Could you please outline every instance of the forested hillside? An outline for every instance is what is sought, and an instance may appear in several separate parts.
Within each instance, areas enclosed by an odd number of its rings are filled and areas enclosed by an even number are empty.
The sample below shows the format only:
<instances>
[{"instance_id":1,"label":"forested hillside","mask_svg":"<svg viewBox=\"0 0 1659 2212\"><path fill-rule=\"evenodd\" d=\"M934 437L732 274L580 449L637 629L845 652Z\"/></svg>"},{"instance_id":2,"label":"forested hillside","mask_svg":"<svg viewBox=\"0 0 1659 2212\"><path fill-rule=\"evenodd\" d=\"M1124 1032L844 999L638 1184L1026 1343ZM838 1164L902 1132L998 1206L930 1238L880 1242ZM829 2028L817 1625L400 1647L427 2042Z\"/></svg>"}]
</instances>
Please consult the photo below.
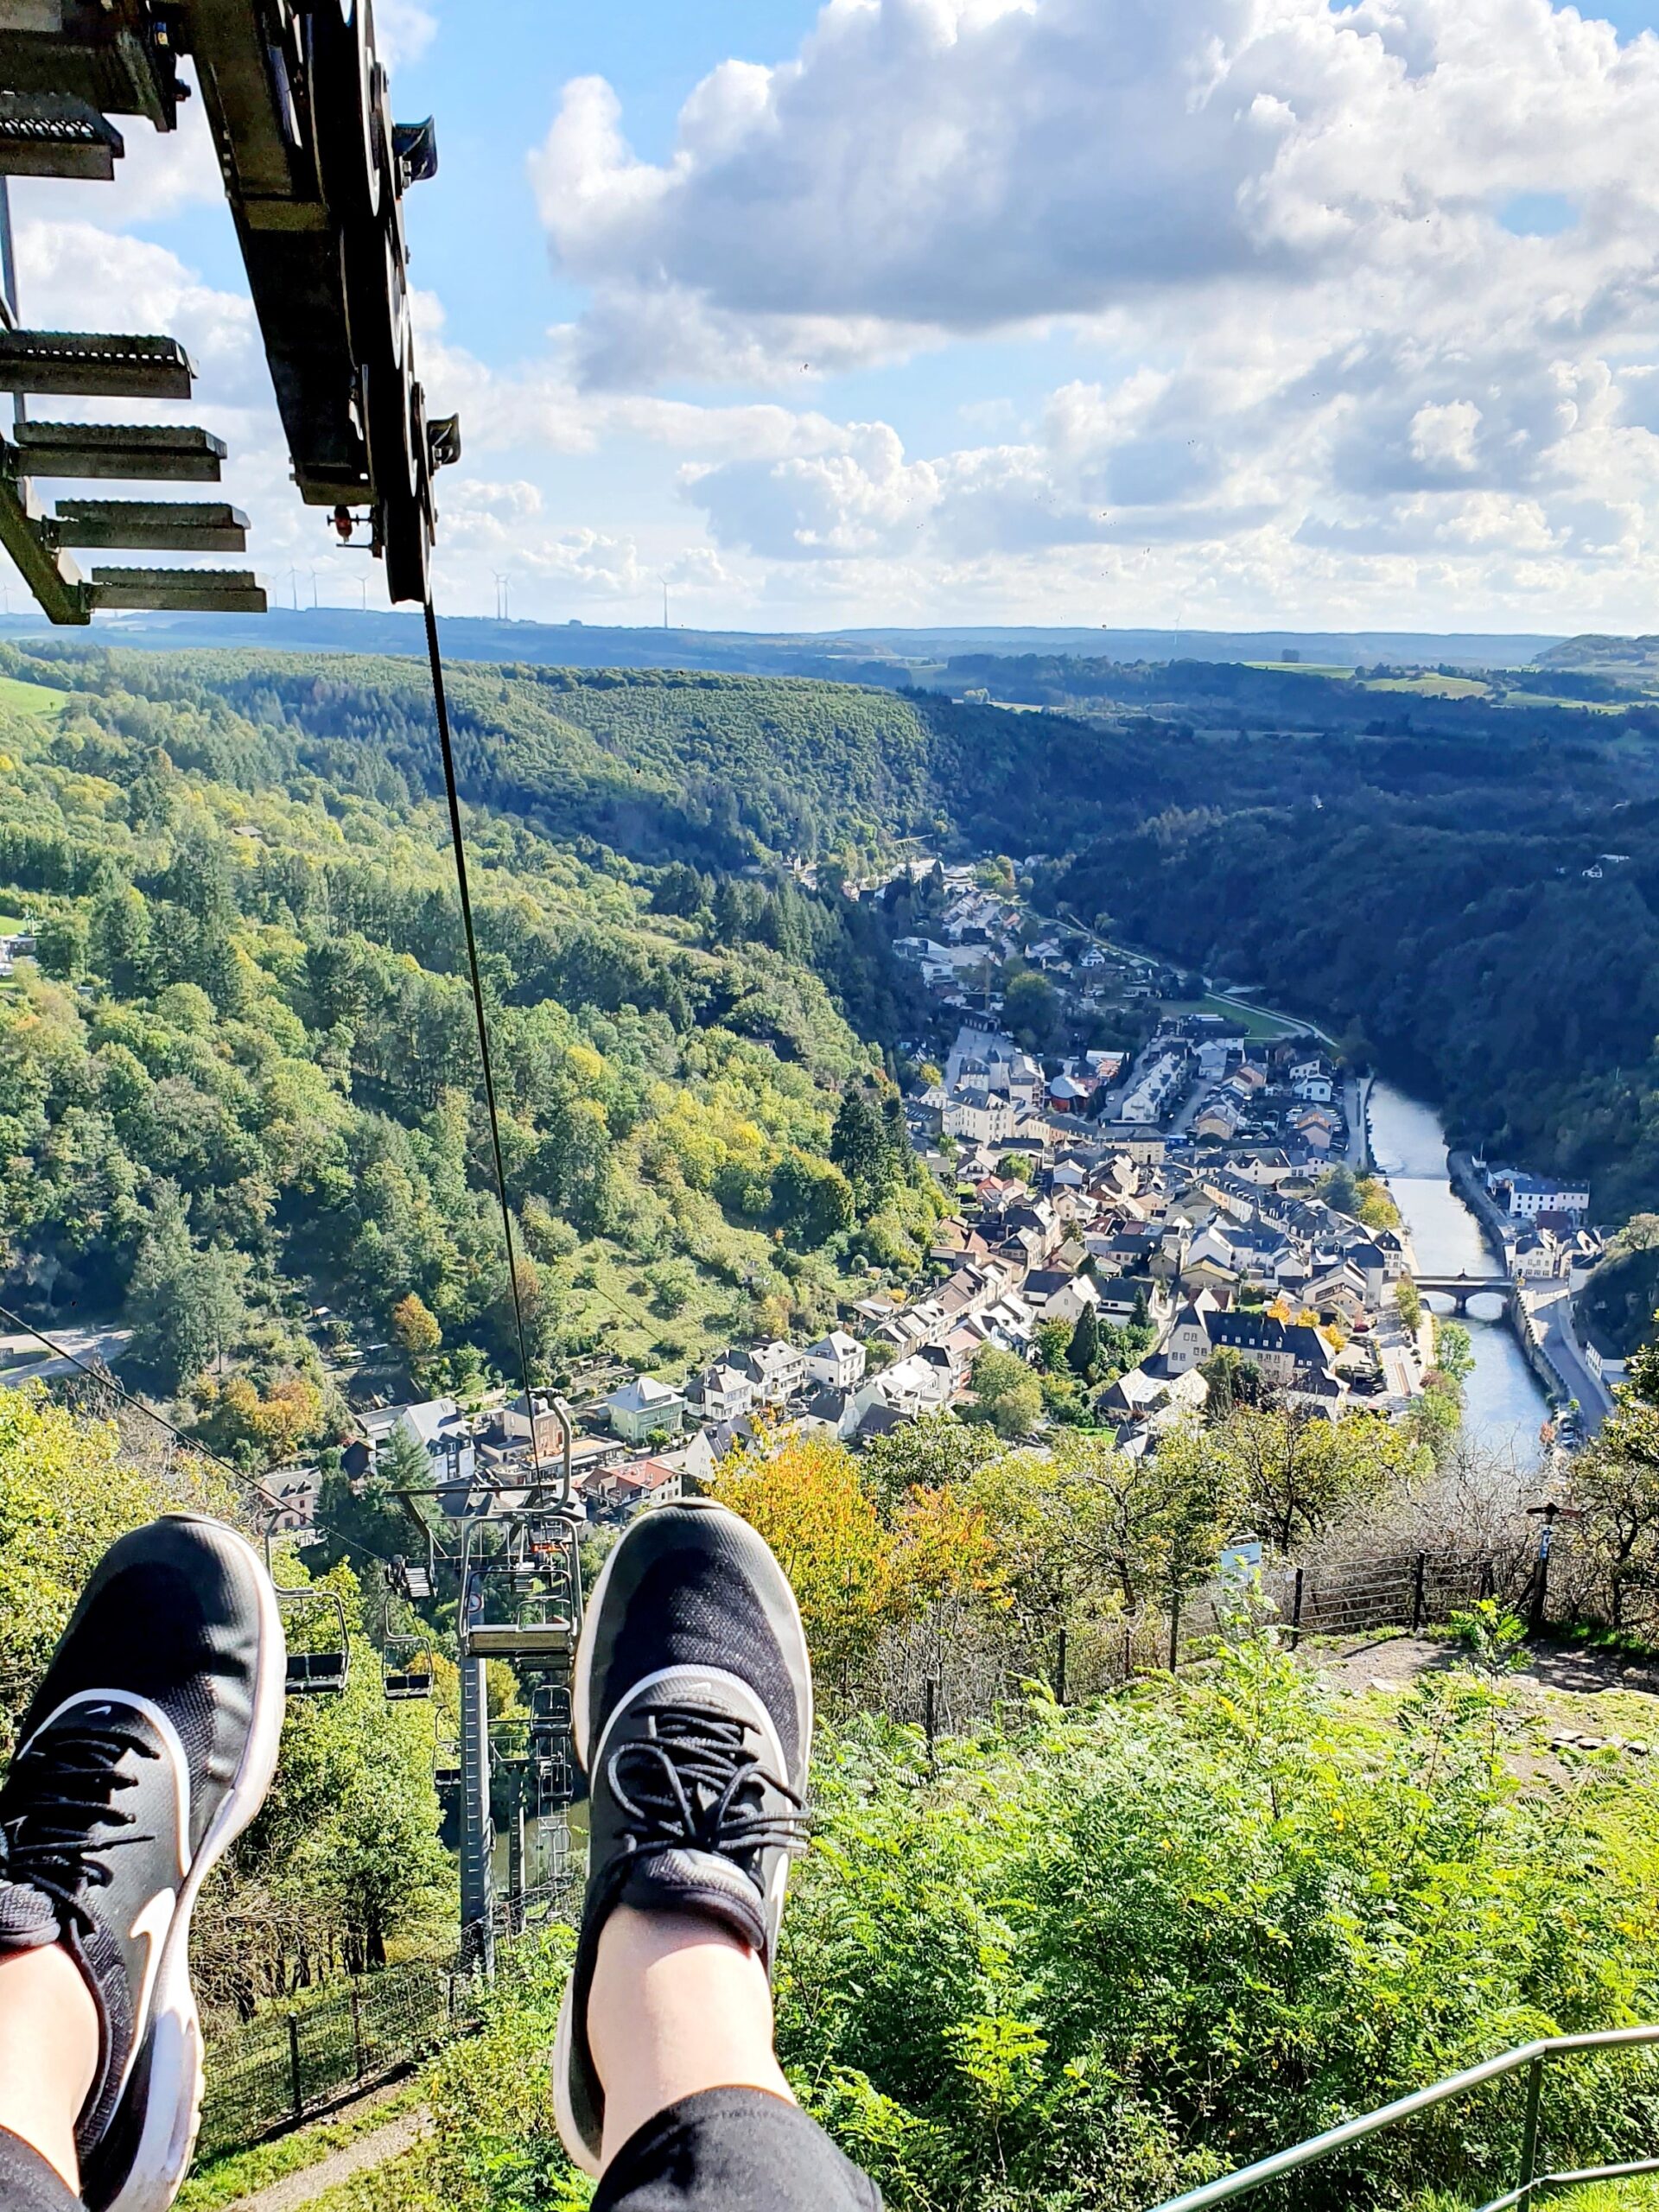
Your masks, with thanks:
<instances>
[{"instance_id":1,"label":"forested hillside","mask_svg":"<svg viewBox=\"0 0 1659 2212\"><path fill-rule=\"evenodd\" d=\"M1511 772L1430 795L1386 784L1322 805L1176 811L1092 846L1062 877L1064 895L1089 914L1108 908L1123 930L1184 961L1229 973L1350 1033L1354 1048L1421 1088L1446 1110L1454 1137L1536 1166L1590 1176L1599 1217L1615 1220L1659 1198L1659 805L1609 801L1604 787L1611 760L1586 763L1585 804L1567 811L1560 791L1516 762Z\"/></svg>"},{"instance_id":2,"label":"forested hillside","mask_svg":"<svg viewBox=\"0 0 1659 2212\"><path fill-rule=\"evenodd\" d=\"M458 766L467 798L513 813L553 839L593 839L644 863L676 860L730 869L762 857L874 847L893 835L941 827L931 727L917 703L849 684L689 671L580 670L456 664L448 676ZM0 663L92 695L121 688L162 704L221 702L266 743L278 732L295 760L342 790L380 798L438 788L438 767L425 663L403 659L201 652L174 657L99 652L50 644Z\"/></svg>"},{"instance_id":3,"label":"forested hillside","mask_svg":"<svg viewBox=\"0 0 1659 2212\"><path fill-rule=\"evenodd\" d=\"M1659 757L1646 704L1536 709L1198 664L1113 677L1133 693L1072 716L791 680L493 667L454 671L457 732L537 1356L551 1367L591 1347L680 1368L728 1332L824 1322L866 1263L902 1279L921 1259L927 1204L895 1123L882 1176L847 1178L830 1153L839 1096L922 1021L914 984L890 957L880 915L837 884L906 834L950 849L1052 855L1038 893L1178 959L1246 979L1348 1033L1447 1109L1459 1134L1535 1165L1589 1173L1604 1218L1659 1199ZM505 1357L509 1301L487 1197L472 1034L425 678L416 664L232 654L115 655L57 645L5 658L0 900L38 924L37 954L6 986L0 1052L7 1285L34 1317L125 1319L155 1387L173 1389L234 1356L253 1374L258 1408L205 1408L227 1443L262 1420L272 1452L315 1431L328 1395L311 1342L379 1338L411 1294L423 1357Z\"/></svg>"},{"instance_id":4,"label":"forested hillside","mask_svg":"<svg viewBox=\"0 0 1659 2212\"><path fill-rule=\"evenodd\" d=\"M132 1356L155 1389L188 1389L218 1446L276 1459L327 1433L334 1419L316 1342L385 1339L394 1312L411 1353L454 1353L459 1379L509 1348L510 1306L479 1108L476 1052L444 813L428 794L436 750L407 686L388 700L306 671L92 658L50 668L72 690L10 680L0 705L0 894L35 940L0 995L0 1206L9 1300L43 1321L115 1318L136 1331ZM831 1319L846 1266L871 1258L905 1276L920 1260L932 1208L899 1132L847 1177L829 1156L843 1090L876 1080L908 988L857 906L779 873L737 876L639 866L535 816L478 804L468 829L534 1357L549 1370L588 1345L681 1366L720 1335ZM523 741L578 765L561 787L579 821L609 758L546 726Z\"/></svg>"}]
</instances>

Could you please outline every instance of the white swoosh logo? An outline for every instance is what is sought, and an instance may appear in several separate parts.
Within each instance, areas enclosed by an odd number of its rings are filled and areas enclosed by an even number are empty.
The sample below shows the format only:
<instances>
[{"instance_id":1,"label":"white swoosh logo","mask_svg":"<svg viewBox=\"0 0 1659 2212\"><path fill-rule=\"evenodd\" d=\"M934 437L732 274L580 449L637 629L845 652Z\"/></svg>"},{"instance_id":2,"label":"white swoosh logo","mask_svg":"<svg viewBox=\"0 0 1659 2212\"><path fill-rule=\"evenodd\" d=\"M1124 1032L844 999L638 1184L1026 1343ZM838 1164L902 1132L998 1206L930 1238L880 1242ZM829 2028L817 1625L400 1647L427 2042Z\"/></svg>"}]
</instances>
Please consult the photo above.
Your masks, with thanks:
<instances>
[{"instance_id":1,"label":"white swoosh logo","mask_svg":"<svg viewBox=\"0 0 1659 2212\"><path fill-rule=\"evenodd\" d=\"M173 1921L176 1897L170 1888L159 1891L143 1905L133 1922L130 1933L133 1940L143 1939L147 1948L135 2010L135 2050L143 2035L165 1939Z\"/></svg>"}]
</instances>

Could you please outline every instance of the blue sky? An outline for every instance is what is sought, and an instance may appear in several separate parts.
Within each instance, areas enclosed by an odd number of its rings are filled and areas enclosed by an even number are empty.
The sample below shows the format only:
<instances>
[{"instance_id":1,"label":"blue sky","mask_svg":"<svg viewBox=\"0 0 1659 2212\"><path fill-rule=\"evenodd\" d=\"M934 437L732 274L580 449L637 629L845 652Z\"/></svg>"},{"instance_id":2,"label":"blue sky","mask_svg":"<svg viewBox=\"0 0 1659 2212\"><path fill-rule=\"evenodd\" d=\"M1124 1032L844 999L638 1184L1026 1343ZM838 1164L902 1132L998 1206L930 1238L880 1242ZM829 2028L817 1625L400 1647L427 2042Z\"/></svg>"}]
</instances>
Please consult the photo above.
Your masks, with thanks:
<instances>
[{"instance_id":1,"label":"blue sky","mask_svg":"<svg viewBox=\"0 0 1659 2212\"><path fill-rule=\"evenodd\" d=\"M1649 177L1659 110L1659 10L1623 0L1586 16L1535 0L628 0L606 10L572 0L381 0L399 115L437 115L442 168L410 204L424 368L435 405L461 409L467 457L443 486L442 604L546 620L659 620L665 582L677 621L760 628L958 620L1547 629L1659 627L1659 187ZM15 194L29 319L177 329L201 363L196 417L232 442L232 491L256 520L254 558L279 593L356 604L363 574L290 497L229 224L198 133L158 143L135 124L125 189L23 184Z\"/></svg>"}]
</instances>

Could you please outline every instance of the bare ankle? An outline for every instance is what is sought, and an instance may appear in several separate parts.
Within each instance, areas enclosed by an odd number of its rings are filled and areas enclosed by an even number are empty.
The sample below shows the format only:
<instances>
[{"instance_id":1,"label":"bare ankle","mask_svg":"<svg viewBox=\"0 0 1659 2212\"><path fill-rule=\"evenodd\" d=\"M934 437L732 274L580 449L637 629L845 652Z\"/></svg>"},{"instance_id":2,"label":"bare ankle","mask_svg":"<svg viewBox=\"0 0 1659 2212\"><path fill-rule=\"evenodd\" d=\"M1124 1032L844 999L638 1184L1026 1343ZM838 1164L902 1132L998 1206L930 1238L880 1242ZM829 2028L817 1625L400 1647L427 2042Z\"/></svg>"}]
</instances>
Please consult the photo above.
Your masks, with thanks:
<instances>
[{"instance_id":1,"label":"bare ankle","mask_svg":"<svg viewBox=\"0 0 1659 2212\"><path fill-rule=\"evenodd\" d=\"M99 2019L92 1993L69 1952L54 1945L0 1955L0 2127L21 2139L47 2160L72 2190L79 2189L74 2128L99 2065Z\"/></svg>"},{"instance_id":2,"label":"bare ankle","mask_svg":"<svg viewBox=\"0 0 1659 2212\"><path fill-rule=\"evenodd\" d=\"M611 1915L601 1936L587 2018L589 2046L605 2094L604 2159L607 2163L638 2127L671 2104L709 2088L751 2087L794 2101L772 2050L772 2000L765 1967L754 1952L713 1920L692 1914L645 1913L620 1906Z\"/></svg>"}]
</instances>

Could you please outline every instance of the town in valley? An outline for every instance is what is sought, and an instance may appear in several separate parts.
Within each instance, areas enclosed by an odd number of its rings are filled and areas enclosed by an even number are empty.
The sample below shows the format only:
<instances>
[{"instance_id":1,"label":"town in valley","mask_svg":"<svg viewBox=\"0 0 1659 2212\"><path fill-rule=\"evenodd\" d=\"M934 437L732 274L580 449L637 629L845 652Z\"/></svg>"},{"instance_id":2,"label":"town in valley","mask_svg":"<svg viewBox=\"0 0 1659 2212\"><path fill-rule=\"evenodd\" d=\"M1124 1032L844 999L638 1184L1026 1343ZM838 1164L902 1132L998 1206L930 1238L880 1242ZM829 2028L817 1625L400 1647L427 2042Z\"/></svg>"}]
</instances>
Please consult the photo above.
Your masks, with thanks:
<instances>
[{"instance_id":1,"label":"town in valley","mask_svg":"<svg viewBox=\"0 0 1659 2212\"><path fill-rule=\"evenodd\" d=\"M925 1278L902 1284L874 1278L833 1328L810 1339L732 1343L683 1374L642 1370L572 1398L574 1492L591 1522L615 1522L702 1485L733 1452L764 1452L803 1433L859 1449L907 1424L944 1414L988 1421L1015 1442L1048 1426L1054 1406L1132 1455L1154 1452L1171 1426L1202 1421L1217 1387L1333 1421L1356 1410L1409 1421L1440 1380L1440 1307L1462 1311L1468 1286L1419 1292L1419 1262L1383 1179L1371 1172L1365 1119L1369 1077L1311 1024L1265 1012L1235 986L1188 976L1072 921L1034 915L1006 860L954 867L912 858L859 888L895 918L894 956L919 974L930 1012L930 1034L912 1039L902 1110L911 1147L942 1195ZM1570 1448L1585 1414L1550 1349L1604 1249L1588 1220L1591 1193L1516 1170L1474 1162L1468 1189L1492 1256L1488 1280L1513 1300L1509 1317L1553 1402L1548 1440ZM365 1476L399 1432L423 1449L442 1510L464 1516L489 1489L512 1497L533 1468L557 1465L565 1440L549 1392L467 1407L451 1396L362 1412L346 1471ZM319 1478L304 1468L276 1478L288 1531L303 1543ZM1589 1351L1574 1376L1604 1409L1619 1370ZM905 929L920 896L931 931ZM1071 1048L1090 1033L1123 1041Z\"/></svg>"}]
</instances>

